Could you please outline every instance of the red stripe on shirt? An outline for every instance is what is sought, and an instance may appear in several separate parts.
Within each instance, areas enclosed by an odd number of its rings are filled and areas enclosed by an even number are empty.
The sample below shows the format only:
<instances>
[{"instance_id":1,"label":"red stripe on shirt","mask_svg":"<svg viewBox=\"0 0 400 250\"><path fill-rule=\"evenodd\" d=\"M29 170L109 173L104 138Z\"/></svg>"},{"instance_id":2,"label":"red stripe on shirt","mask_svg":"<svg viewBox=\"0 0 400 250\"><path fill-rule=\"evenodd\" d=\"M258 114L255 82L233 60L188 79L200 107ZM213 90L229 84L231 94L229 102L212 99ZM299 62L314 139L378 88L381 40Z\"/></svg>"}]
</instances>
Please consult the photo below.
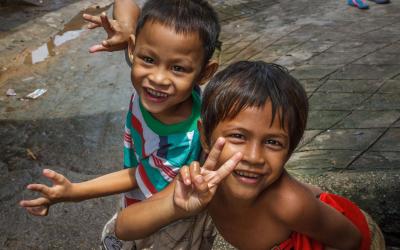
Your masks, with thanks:
<instances>
[{"instance_id":1,"label":"red stripe on shirt","mask_svg":"<svg viewBox=\"0 0 400 250\"><path fill-rule=\"evenodd\" d=\"M141 124L139 120L138 121L137 116L136 118L132 112L132 117L131 119L132 125L136 131L137 131L140 136L142 143L141 141L142 149L142 153L143 157L147 157L147 155L145 151L144 144L145 144L144 142L143 129Z\"/></svg>"},{"instance_id":2,"label":"red stripe on shirt","mask_svg":"<svg viewBox=\"0 0 400 250\"><path fill-rule=\"evenodd\" d=\"M174 178L177 174L169 167L165 165L164 165L162 160L158 158L153 155L152 156L153 161L158 168L159 168L167 175L171 178Z\"/></svg>"},{"instance_id":3,"label":"red stripe on shirt","mask_svg":"<svg viewBox=\"0 0 400 250\"><path fill-rule=\"evenodd\" d=\"M139 171L139 174L143 182L146 187L152 194L157 193L157 191L156 189L148 178L147 175L147 174L144 169L144 167L141 163L137 168L137 171Z\"/></svg>"}]
</instances>

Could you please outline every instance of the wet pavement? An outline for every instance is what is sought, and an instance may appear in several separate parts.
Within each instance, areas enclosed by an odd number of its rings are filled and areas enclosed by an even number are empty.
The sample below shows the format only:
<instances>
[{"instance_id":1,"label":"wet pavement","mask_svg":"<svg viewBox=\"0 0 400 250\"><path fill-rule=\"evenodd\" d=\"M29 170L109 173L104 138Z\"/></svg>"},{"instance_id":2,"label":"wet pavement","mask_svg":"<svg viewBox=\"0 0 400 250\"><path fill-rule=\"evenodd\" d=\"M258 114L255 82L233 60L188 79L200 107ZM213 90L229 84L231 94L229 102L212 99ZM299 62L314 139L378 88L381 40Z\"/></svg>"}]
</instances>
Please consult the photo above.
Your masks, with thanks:
<instances>
[{"instance_id":1,"label":"wet pavement","mask_svg":"<svg viewBox=\"0 0 400 250\"><path fill-rule=\"evenodd\" d=\"M377 5L370 1L370 10L363 11L347 6L346 1L234 0L212 0L222 22L222 42L221 67L240 59L263 60L284 65L305 85L311 105L308 127L301 146L294 154L287 167L296 176L330 191L347 196L372 215L383 229L389 249L400 249L400 1L385 5ZM115 210L118 197L111 197L74 204L59 204L51 208L49 216L44 218L30 216L16 205L18 201L34 195L23 188L29 183L46 181L40 176L42 168L51 168L64 174L76 182L119 169L122 165L122 137L124 118L131 89L128 67L122 52L89 54L87 48L103 39L105 35L101 30L85 31L79 12L87 8L95 12L107 9L111 1L84 0L80 1L55 1L58 5L50 7L31 7L24 9L0 8L0 201L0 249L96 249L102 226ZM24 96L37 89L47 89L46 93L36 99L28 99ZM229 248L221 241L217 241L216 249ZM16 96L6 96L7 89L15 89Z\"/></svg>"}]
</instances>

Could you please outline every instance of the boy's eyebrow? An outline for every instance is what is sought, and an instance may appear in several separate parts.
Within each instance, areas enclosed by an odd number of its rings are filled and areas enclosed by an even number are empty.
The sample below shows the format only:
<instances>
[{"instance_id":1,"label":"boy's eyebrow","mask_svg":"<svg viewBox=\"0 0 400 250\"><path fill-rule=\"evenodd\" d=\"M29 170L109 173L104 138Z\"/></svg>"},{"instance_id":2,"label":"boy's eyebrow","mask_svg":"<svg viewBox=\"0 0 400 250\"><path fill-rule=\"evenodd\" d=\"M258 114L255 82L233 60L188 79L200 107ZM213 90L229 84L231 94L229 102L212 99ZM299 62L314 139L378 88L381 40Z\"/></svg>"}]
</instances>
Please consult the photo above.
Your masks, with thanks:
<instances>
[{"instance_id":1,"label":"boy's eyebrow","mask_svg":"<svg viewBox=\"0 0 400 250\"><path fill-rule=\"evenodd\" d=\"M286 139L290 138L289 137L288 133L278 131L280 132L272 132L267 134L268 136L279 137ZM245 128L233 125L229 126L228 126L226 130L237 130L246 133L251 133L252 131Z\"/></svg>"}]
</instances>

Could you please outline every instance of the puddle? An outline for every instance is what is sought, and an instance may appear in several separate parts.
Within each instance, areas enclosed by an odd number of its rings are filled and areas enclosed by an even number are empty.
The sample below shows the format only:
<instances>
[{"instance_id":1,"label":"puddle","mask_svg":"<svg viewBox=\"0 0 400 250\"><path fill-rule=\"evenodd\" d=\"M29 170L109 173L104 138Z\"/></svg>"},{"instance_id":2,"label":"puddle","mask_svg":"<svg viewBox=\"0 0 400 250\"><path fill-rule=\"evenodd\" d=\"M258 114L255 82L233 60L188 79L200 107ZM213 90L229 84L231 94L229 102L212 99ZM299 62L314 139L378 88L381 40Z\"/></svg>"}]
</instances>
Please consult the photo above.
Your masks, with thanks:
<instances>
[{"instance_id":1,"label":"puddle","mask_svg":"<svg viewBox=\"0 0 400 250\"><path fill-rule=\"evenodd\" d=\"M26 56L24 60L24 64L32 65L44 61L51 56L56 56L55 48L71 40L78 38L86 29L87 23L82 17L82 13L87 13L93 15L98 15L111 7L111 5L101 8L90 8L82 11L73 18L70 22L65 25L63 30L59 32L46 43L31 52Z\"/></svg>"}]
</instances>

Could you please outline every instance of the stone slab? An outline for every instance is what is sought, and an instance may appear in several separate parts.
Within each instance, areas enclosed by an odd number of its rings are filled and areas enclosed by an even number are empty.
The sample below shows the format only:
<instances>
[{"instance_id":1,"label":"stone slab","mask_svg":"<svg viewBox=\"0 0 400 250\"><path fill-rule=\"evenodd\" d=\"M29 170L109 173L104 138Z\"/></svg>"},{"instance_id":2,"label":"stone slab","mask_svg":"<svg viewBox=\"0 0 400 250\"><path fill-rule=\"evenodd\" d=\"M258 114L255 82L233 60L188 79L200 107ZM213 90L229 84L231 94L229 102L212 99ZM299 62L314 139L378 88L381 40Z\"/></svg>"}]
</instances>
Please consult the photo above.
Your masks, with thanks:
<instances>
[{"instance_id":1,"label":"stone slab","mask_svg":"<svg viewBox=\"0 0 400 250\"><path fill-rule=\"evenodd\" d=\"M337 65L304 65L302 66L296 67L294 71L292 73L295 78L300 79L321 79L332 73L340 67Z\"/></svg>"},{"instance_id":2,"label":"stone slab","mask_svg":"<svg viewBox=\"0 0 400 250\"><path fill-rule=\"evenodd\" d=\"M365 93L373 93L383 84L382 81L376 80L328 80L318 90L320 92L344 92Z\"/></svg>"},{"instance_id":3,"label":"stone slab","mask_svg":"<svg viewBox=\"0 0 400 250\"><path fill-rule=\"evenodd\" d=\"M373 146L371 149L373 151L389 151L396 152L400 155L400 128L390 128Z\"/></svg>"},{"instance_id":4,"label":"stone slab","mask_svg":"<svg viewBox=\"0 0 400 250\"><path fill-rule=\"evenodd\" d=\"M359 109L364 110L399 110L400 108L400 101L399 94L382 94L378 93L376 94L375 94L364 103L363 104L363 105L359 107Z\"/></svg>"},{"instance_id":5,"label":"stone slab","mask_svg":"<svg viewBox=\"0 0 400 250\"><path fill-rule=\"evenodd\" d=\"M344 65L352 62L363 56L363 52L353 53L355 52L325 52L316 56L309 60L310 65L311 64L318 65Z\"/></svg>"},{"instance_id":6,"label":"stone slab","mask_svg":"<svg viewBox=\"0 0 400 250\"><path fill-rule=\"evenodd\" d=\"M292 155L290 159L286 165L286 168L292 172L313 174L322 173L329 171L342 170L346 168L348 164L350 164L361 151L345 150L309 150L311 151L296 152Z\"/></svg>"},{"instance_id":7,"label":"stone slab","mask_svg":"<svg viewBox=\"0 0 400 250\"><path fill-rule=\"evenodd\" d=\"M383 85L379 90L378 92L381 93L388 93L399 94L400 96L400 79L396 80L390 80L386 81Z\"/></svg>"},{"instance_id":8,"label":"stone slab","mask_svg":"<svg viewBox=\"0 0 400 250\"><path fill-rule=\"evenodd\" d=\"M309 113L308 121L307 125L307 129L315 130L318 129L324 129L332 127L334 125L340 121L349 114L350 114L351 111L340 111L318 110L311 110Z\"/></svg>"},{"instance_id":9,"label":"stone slab","mask_svg":"<svg viewBox=\"0 0 400 250\"><path fill-rule=\"evenodd\" d=\"M378 138L384 131L384 129L374 129L332 129L322 133L315 137L307 144L301 148L301 151L320 150L351 150L360 151L365 150L375 142Z\"/></svg>"},{"instance_id":10,"label":"stone slab","mask_svg":"<svg viewBox=\"0 0 400 250\"><path fill-rule=\"evenodd\" d=\"M370 150L365 153L359 158L350 165L349 168L350 169L358 171L363 171L382 170L386 170L391 169L396 170L400 169L400 152L374 151Z\"/></svg>"},{"instance_id":11,"label":"stone slab","mask_svg":"<svg viewBox=\"0 0 400 250\"><path fill-rule=\"evenodd\" d=\"M356 64L360 64L377 65L399 65L400 67L400 59L398 54L393 53L389 53L375 52L359 59L360 60L355 61Z\"/></svg>"},{"instance_id":12,"label":"stone slab","mask_svg":"<svg viewBox=\"0 0 400 250\"><path fill-rule=\"evenodd\" d=\"M309 100L311 110L352 110L356 107L360 105L370 94L350 93L329 93L315 92Z\"/></svg>"},{"instance_id":13,"label":"stone slab","mask_svg":"<svg viewBox=\"0 0 400 250\"><path fill-rule=\"evenodd\" d=\"M333 79L373 79L377 80L382 79L389 79L396 75L400 72L400 67L397 65L372 65L354 64L350 64L340 69L333 74L332 74L330 78Z\"/></svg>"},{"instance_id":14,"label":"stone slab","mask_svg":"<svg viewBox=\"0 0 400 250\"><path fill-rule=\"evenodd\" d=\"M360 110L355 110L351 114L338 124L334 127L339 128L384 128L388 127L400 118L400 111L396 110L371 111Z\"/></svg>"}]
</instances>

